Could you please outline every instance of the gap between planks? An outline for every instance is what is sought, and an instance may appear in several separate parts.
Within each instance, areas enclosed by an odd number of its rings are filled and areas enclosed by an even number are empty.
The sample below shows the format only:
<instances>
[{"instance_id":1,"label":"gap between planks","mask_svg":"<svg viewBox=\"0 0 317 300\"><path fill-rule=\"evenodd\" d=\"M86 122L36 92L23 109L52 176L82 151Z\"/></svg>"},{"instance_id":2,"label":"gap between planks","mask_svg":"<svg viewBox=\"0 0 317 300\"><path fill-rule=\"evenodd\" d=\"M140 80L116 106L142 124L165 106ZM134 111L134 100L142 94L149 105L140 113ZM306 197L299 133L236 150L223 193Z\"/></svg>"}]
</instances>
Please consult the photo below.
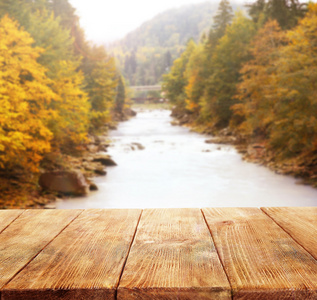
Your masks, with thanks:
<instances>
[{"instance_id":1,"label":"gap between planks","mask_svg":"<svg viewBox=\"0 0 317 300\"><path fill-rule=\"evenodd\" d=\"M120 284L123 273L129 256L130 254L131 249L138 229L143 212L143 209L142 209L137 223L133 237L131 242L126 256L125 259L121 272L120 276L119 277L118 283L116 287L115 294L115 300L117 300L118 288Z\"/></svg>"},{"instance_id":2,"label":"gap between planks","mask_svg":"<svg viewBox=\"0 0 317 300\"><path fill-rule=\"evenodd\" d=\"M8 285L11 281L15 279L15 277L27 267L41 252L57 238L69 225L73 223L75 219L76 219L82 214L84 210L83 210L76 216L75 216L73 220L72 220L54 236L52 240L47 243L42 249L38 251L38 253L33 256L21 269L17 271L11 279L4 284L4 286ZM26 210L16 218L12 223L22 215ZM1 296L1 288L0 291L0 299L2 299Z\"/></svg>"},{"instance_id":3,"label":"gap between planks","mask_svg":"<svg viewBox=\"0 0 317 300\"><path fill-rule=\"evenodd\" d=\"M117 293L126 264L129 257L131 249L138 231L141 218L144 210L142 210L138 220L136 228L125 259L124 265L123 265L116 290L115 299L117 299ZM83 210L68 224L48 243L22 268L9 280L9 282L12 280L36 257L51 243L76 219L85 211ZM231 285L231 281L229 280L229 276L225 270L224 263L221 258L218 247L216 243L211 229L208 225L203 209L199 209L203 217L205 225L207 226L209 232L214 243L217 254L221 262L224 272L228 279L229 284ZM300 246L305 249L305 251L312 255L306 248L288 232L273 218L266 212L265 213L264 208L259 209L262 213L268 217L281 228L284 232L290 236L290 239L297 243ZM9 226L13 223L22 215L27 211L22 211L19 215L6 226L0 233L4 232ZM231 286L231 292L233 290ZM1 297L1 290L0 295Z\"/></svg>"},{"instance_id":4,"label":"gap between planks","mask_svg":"<svg viewBox=\"0 0 317 300\"><path fill-rule=\"evenodd\" d=\"M296 209L298 213L298 211L303 209L302 207L298 208L290 207L261 207L262 212L265 214L271 219L284 231L299 245L305 250L317 261L317 250L316 246L317 244L315 241L314 245L308 244L310 243L307 244L306 238L303 238L303 235L299 236L298 237L298 232L294 232L285 226L286 224L289 225L284 219L282 223L281 221L278 217L278 211L283 212L283 210L287 209L290 215L290 211ZM307 224L307 220L304 219L302 223L306 223L306 225L310 225L314 226L314 233L316 233L317 229L315 228L317 221L314 222L315 224ZM306 232L302 232L307 235L311 234L311 233L305 225ZM308 206L307 208L303 208L306 210L306 209L310 209ZM277 212L277 216L276 216L275 212L276 210ZM296 217L299 218L298 214ZM316 209L315 207L311 209ZM297 220L292 220L295 221Z\"/></svg>"},{"instance_id":5,"label":"gap between planks","mask_svg":"<svg viewBox=\"0 0 317 300\"><path fill-rule=\"evenodd\" d=\"M203 211L203 209L200 209L201 212L203 216L203 218L207 227L209 231L213 242L219 259L225 274L227 278L228 282L230 286L231 295L231 299L233 300L233 290L231 282L229 277L225 269L224 263L219 253L218 247L217 246L215 242L215 239L212 233L212 232L209 227L208 223L206 219L206 217Z\"/></svg>"}]
</instances>

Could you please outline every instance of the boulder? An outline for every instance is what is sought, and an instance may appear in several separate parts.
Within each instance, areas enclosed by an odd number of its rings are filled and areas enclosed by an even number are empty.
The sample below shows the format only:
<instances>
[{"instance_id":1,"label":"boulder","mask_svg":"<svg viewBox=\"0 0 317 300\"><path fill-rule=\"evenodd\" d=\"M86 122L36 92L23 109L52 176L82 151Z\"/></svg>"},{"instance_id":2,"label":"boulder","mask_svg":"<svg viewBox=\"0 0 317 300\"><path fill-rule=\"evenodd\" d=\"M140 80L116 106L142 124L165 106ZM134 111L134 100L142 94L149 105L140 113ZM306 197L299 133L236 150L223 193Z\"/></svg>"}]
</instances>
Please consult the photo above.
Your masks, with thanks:
<instances>
[{"instance_id":1,"label":"boulder","mask_svg":"<svg viewBox=\"0 0 317 300\"><path fill-rule=\"evenodd\" d=\"M109 155L103 154L99 154L95 156L94 155L93 161L96 162L100 162L102 165L107 166L115 166L117 165Z\"/></svg>"},{"instance_id":2,"label":"boulder","mask_svg":"<svg viewBox=\"0 0 317 300\"><path fill-rule=\"evenodd\" d=\"M220 137L214 137L210 139L206 140L205 139L205 143L210 144L232 144L236 141L235 137L231 136L220 136L222 137L218 136Z\"/></svg>"},{"instance_id":3,"label":"boulder","mask_svg":"<svg viewBox=\"0 0 317 300\"><path fill-rule=\"evenodd\" d=\"M95 168L94 171L95 174L104 176L104 175L108 174L107 173L103 166L99 166Z\"/></svg>"},{"instance_id":4,"label":"boulder","mask_svg":"<svg viewBox=\"0 0 317 300\"><path fill-rule=\"evenodd\" d=\"M94 183L90 183L89 190L92 191L98 191L98 186Z\"/></svg>"},{"instance_id":5,"label":"boulder","mask_svg":"<svg viewBox=\"0 0 317 300\"><path fill-rule=\"evenodd\" d=\"M92 153L95 153L99 151L99 146L97 146L93 144L90 144L86 146L88 151Z\"/></svg>"},{"instance_id":6,"label":"boulder","mask_svg":"<svg viewBox=\"0 0 317 300\"><path fill-rule=\"evenodd\" d=\"M179 120L173 120L169 123L173 126L180 126L180 124Z\"/></svg>"},{"instance_id":7,"label":"boulder","mask_svg":"<svg viewBox=\"0 0 317 300\"><path fill-rule=\"evenodd\" d=\"M83 174L79 171L54 171L48 172L42 174L39 179L39 183L42 189L63 194L72 195L79 195L77 196L87 195L89 186Z\"/></svg>"},{"instance_id":8,"label":"boulder","mask_svg":"<svg viewBox=\"0 0 317 300\"><path fill-rule=\"evenodd\" d=\"M128 116L133 117L137 115L137 112L136 112L130 108L126 108L124 111L124 115L125 114Z\"/></svg>"},{"instance_id":9,"label":"boulder","mask_svg":"<svg viewBox=\"0 0 317 300\"><path fill-rule=\"evenodd\" d=\"M140 150L144 150L145 148L142 144L135 142L133 142L132 145L137 147L139 151Z\"/></svg>"},{"instance_id":10,"label":"boulder","mask_svg":"<svg viewBox=\"0 0 317 300\"><path fill-rule=\"evenodd\" d=\"M247 154L251 157L256 159L264 157L265 153L265 146L261 144L250 144L252 145L248 145L247 150Z\"/></svg>"},{"instance_id":11,"label":"boulder","mask_svg":"<svg viewBox=\"0 0 317 300\"><path fill-rule=\"evenodd\" d=\"M111 144L102 142L98 147L98 152L103 151L103 152L107 152L108 151L108 147L110 147L110 145Z\"/></svg>"}]
</instances>

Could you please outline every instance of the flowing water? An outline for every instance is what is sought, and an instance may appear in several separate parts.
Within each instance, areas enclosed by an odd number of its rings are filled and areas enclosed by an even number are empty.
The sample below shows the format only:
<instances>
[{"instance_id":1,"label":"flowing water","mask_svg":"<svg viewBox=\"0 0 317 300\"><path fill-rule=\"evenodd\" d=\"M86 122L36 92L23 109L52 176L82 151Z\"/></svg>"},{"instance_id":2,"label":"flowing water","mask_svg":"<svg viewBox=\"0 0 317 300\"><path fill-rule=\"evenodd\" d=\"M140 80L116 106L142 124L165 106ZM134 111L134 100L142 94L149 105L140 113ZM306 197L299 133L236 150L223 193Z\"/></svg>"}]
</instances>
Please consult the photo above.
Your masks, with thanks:
<instances>
[{"instance_id":1,"label":"flowing water","mask_svg":"<svg viewBox=\"0 0 317 300\"><path fill-rule=\"evenodd\" d=\"M200 207L287 206L317 206L317 189L308 186L298 185L294 178L277 174L264 167L255 164L244 162L241 157L232 146L209 144L203 142L209 137L191 132L187 128L171 125L170 110L144 110L138 112L138 116L126 122L121 123L118 128L109 134L113 144L109 149L109 153L117 163L117 167L108 167L107 176L94 178L100 190L93 193L87 197L67 199L58 203L57 208L123 208ZM141 151L134 143L138 143L146 148Z\"/></svg>"}]
</instances>

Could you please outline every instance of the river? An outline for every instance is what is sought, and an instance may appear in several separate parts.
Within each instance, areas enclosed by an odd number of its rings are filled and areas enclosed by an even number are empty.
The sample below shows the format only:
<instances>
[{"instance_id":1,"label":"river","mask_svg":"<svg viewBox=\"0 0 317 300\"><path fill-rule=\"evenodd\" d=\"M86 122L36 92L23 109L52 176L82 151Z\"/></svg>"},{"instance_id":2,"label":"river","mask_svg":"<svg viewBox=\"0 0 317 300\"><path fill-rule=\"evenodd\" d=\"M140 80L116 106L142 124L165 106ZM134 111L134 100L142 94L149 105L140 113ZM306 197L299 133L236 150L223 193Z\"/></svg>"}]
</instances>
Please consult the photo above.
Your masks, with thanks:
<instances>
[{"instance_id":1,"label":"river","mask_svg":"<svg viewBox=\"0 0 317 300\"><path fill-rule=\"evenodd\" d=\"M108 167L106 176L94 178L100 190L92 193L87 197L67 199L57 203L57 208L61 209L80 208L147 208L178 207L250 207L273 206L317 206L317 189L297 184L295 178L276 174L265 167L243 161L240 156L232 146L209 144L203 142L209 137L191 132L188 128L171 125L170 110L141 110L136 117L119 124L118 129L110 132L112 145L109 149L109 153L117 163L117 167ZM145 149L141 150L131 143L140 143Z\"/></svg>"}]
</instances>

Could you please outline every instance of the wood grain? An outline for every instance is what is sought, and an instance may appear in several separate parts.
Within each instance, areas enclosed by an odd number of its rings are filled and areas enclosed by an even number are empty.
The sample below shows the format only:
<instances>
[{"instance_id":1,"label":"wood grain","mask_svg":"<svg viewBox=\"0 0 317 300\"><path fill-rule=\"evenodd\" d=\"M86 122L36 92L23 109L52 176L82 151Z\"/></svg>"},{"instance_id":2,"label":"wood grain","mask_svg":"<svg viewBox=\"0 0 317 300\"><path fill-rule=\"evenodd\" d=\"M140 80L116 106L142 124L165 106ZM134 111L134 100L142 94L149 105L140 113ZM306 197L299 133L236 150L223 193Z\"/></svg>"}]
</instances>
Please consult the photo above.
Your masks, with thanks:
<instances>
[{"instance_id":1,"label":"wood grain","mask_svg":"<svg viewBox=\"0 0 317 300\"><path fill-rule=\"evenodd\" d=\"M231 299L231 290L205 222L200 209L148 209L143 212L134 242L132 247L119 285L117 299L123 300L140 299L174 299L185 300L193 299L197 300L206 299Z\"/></svg>"},{"instance_id":2,"label":"wood grain","mask_svg":"<svg viewBox=\"0 0 317 300\"><path fill-rule=\"evenodd\" d=\"M234 299L317 299L317 263L315 259L298 244L274 222L259 209L255 208L208 208L203 210L208 224L211 231L217 248L232 287Z\"/></svg>"},{"instance_id":3,"label":"wood grain","mask_svg":"<svg viewBox=\"0 0 317 300\"><path fill-rule=\"evenodd\" d=\"M0 289L18 272L27 264L51 241L82 211L76 210L71 211L57 210L27 210L5 230L0 235Z\"/></svg>"},{"instance_id":4,"label":"wood grain","mask_svg":"<svg viewBox=\"0 0 317 300\"><path fill-rule=\"evenodd\" d=\"M0 233L8 226L25 211L23 210L0 210Z\"/></svg>"},{"instance_id":5,"label":"wood grain","mask_svg":"<svg viewBox=\"0 0 317 300\"><path fill-rule=\"evenodd\" d=\"M13 299L35 300L46 299L115 299L116 290L129 249L132 242L139 219L142 210L103 210L94 209L85 211L49 245L2 290L2 300Z\"/></svg>"},{"instance_id":6,"label":"wood grain","mask_svg":"<svg viewBox=\"0 0 317 300\"><path fill-rule=\"evenodd\" d=\"M270 208L261 208L267 214L277 223L288 233L301 245L317 260L317 207L274 207Z\"/></svg>"}]
</instances>

